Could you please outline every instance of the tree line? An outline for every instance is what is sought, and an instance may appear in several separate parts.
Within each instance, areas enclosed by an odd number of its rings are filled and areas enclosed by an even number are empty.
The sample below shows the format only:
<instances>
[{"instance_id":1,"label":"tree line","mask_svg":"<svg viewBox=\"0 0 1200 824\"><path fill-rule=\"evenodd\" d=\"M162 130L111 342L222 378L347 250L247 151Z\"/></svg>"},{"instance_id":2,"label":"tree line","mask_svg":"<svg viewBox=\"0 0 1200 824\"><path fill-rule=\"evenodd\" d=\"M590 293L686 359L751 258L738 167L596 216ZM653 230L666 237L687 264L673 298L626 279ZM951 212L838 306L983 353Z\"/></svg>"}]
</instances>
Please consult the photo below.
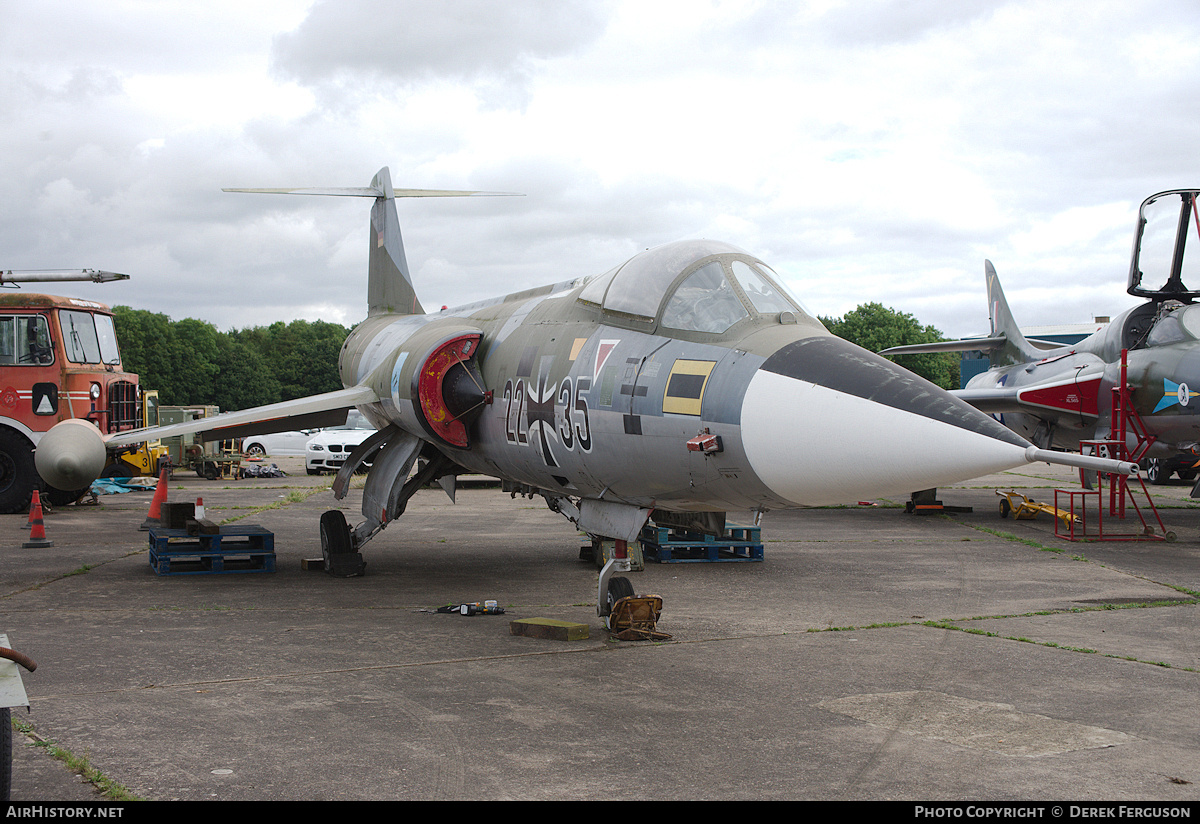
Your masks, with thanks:
<instances>
[{"instance_id":1,"label":"tree line","mask_svg":"<svg viewBox=\"0 0 1200 824\"><path fill-rule=\"evenodd\" d=\"M162 405L216 405L226 412L342 389L337 359L349 328L324 321L295 320L289 323L222 332L208 322L190 318L175 321L163 314L116 305L113 309L116 330L125 370L138 374L141 387L158 390Z\"/></svg>"},{"instance_id":2,"label":"tree line","mask_svg":"<svg viewBox=\"0 0 1200 824\"><path fill-rule=\"evenodd\" d=\"M335 323L299 320L225 332L204 321L190 318L175 321L163 314L116 305L113 310L125 370L138 374L143 388L158 390L161 405L218 405L222 411L232 411L342 389L338 368L339 351L350 329ZM932 326L923 326L913 316L869 302L839 318L818 318L833 333L875 353L887 347L943 340L941 333ZM955 353L899 356L894 361L947 390L959 387L959 355Z\"/></svg>"},{"instance_id":3,"label":"tree line","mask_svg":"<svg viewBox=\"0 0 1200 824\"><path fill-rule=\"evenodd\" d=\"M873 352L878 352L889 347L941 341L945 339L939 330L929 325L922 326L915 317L873 302L861 305L841 318L818 317L822 324L834 334ZM896 356L888 358L944 389L958 389L960 381L960 353L952 352Z\"/></svg>"}]
</instances>

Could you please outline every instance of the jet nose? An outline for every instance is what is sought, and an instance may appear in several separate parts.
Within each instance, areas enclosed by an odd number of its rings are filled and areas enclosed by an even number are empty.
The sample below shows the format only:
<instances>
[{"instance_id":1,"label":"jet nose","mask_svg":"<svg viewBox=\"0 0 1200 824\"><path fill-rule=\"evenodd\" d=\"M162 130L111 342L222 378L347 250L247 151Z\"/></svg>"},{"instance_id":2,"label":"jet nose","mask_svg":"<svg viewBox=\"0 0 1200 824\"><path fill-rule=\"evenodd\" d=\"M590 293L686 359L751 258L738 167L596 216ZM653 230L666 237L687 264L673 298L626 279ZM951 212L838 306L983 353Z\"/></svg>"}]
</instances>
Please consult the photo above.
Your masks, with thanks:
<instances>
[{"instance_id":1,"label":"jet nose","mask_svg":"<svg viewBox=\"0 0 1200 824\"><path fill-rule=\"evenodd\" d=\"M742 404L741 433L745 453L756 475L778 496L793 505L826 505L885 495L904 494L961 481L1025 464L1030 443L942 389L887 360L836 337L816 337L790 343L768 358L750 381Z\"/></svg>"}]
</instances>

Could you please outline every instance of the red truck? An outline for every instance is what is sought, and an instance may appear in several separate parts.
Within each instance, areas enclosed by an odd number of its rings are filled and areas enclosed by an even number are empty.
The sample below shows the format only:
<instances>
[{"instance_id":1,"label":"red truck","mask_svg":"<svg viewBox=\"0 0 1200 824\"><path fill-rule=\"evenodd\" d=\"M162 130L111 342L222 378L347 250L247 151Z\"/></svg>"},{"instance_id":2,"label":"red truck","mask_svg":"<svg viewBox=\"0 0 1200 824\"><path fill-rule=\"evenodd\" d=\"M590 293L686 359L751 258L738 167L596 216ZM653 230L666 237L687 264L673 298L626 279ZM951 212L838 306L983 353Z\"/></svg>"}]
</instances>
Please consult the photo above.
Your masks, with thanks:
<instances>
[{"instance_id":1,"label":"red truck","mask_svg":"<svg viewBox=\"0 0 1200 824\"><path fill-rule=\"evenodd\" d=\"M34 467L33 452L43 434L58 422L70 418L88 419L106 434L140 427L138 376L123 371L111 312L107 306L92 301L16 291L0 295L0 513L28 512L33 489L38 488L52 505L72 502L83 490L57 490L42 482ZM0 271L0 285L11 282L38 282L62 280L90 280L101 282L129 277L99 270L75 270L71 272L22 272Z\"/></svg>"}]
</instances>

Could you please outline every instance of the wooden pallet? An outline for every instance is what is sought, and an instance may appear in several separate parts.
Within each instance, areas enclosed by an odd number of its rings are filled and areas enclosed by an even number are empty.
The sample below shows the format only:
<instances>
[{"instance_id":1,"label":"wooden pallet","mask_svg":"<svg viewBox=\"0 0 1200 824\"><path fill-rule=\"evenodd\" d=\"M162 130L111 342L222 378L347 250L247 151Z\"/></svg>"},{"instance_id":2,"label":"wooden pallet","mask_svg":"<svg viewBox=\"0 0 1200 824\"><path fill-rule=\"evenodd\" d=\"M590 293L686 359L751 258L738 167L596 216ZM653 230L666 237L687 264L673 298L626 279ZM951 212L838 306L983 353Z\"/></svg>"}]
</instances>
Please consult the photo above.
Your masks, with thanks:
<instances>
[{"instance_id":1,"label":"wooden pallet","mask_svg":"<svg viewBox=\"0 0 1200 824\"><path fill-rule=\"evenodd\" d=\"M274 534L258 525L222 526L220 533L208 535L190 535L183 529L153 529L149 531L150 563L157 575L220 574L275 571Z\"/></svg>"},{"instance_id":2,"label":"wooden pallet","mask_svg":"<svg viewBox=\"0 0 1200 824\"><path fill-rule=\"evenodd\" d=\"M669 527L646 525L643 529L639 539L646 557L661 563L760 562L764 559L759 527L743 527L732 525L727 527L725 536L718 538L707 534Z\"/></svg>"}]
</instances>

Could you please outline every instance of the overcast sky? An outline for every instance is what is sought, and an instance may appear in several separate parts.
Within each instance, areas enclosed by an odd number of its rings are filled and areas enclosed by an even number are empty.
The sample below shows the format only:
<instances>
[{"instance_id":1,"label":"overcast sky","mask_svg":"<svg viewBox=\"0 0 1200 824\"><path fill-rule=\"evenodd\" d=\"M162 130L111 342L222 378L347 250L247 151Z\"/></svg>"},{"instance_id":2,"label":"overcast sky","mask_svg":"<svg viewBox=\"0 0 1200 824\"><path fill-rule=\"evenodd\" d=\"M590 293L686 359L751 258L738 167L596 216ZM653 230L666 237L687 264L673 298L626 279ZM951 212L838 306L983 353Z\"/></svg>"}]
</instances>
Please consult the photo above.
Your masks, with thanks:
<instances>
[{"instance_id":1,"label":"overcast sky","mask_svg":"<svg viewBox=\"0 0 1200 824\"><path fill-rule=\"evenodd\" d=\"M1134 305L1124 291L1137 205L1156 190L1200 186L1200 5L1194 0L704 2L298 0L41 2L0 1L0 268L96 267L130 273L127 283L59 286L57 292L212 322L223 330L303 317L352 324L364 316L369 200L221 193L221 187L364 186L386 164L396 186L520 191L525 197L401 200L399 216L417 291L426 307L435 308L607 270L641 249L688 237L728 241L768 261L813 313L838 316L869 300L906 312L954 337L988 331L982 261L992 259L1022 325L1081 322Z\"/></svg>"}]
</instances>

